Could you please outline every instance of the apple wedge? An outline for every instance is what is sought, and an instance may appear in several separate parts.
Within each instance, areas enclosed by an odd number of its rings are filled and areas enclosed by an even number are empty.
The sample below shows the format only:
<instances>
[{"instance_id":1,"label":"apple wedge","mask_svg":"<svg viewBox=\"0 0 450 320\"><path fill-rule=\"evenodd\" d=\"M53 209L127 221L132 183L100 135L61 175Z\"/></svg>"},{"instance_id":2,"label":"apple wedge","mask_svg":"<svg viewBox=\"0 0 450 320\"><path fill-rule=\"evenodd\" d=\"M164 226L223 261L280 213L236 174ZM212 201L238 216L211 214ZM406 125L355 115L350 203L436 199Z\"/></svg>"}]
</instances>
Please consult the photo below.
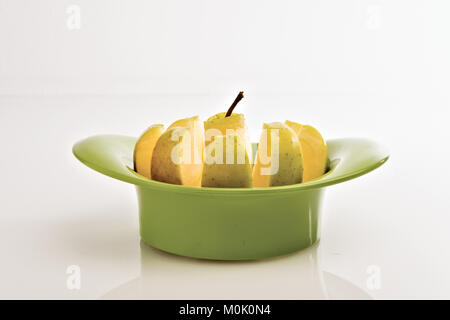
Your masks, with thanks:
<instances>
[{"instance_id":1,"label":"apple wedge","mask_svg":"<svg viewBox=\"0 0 450 320\"><path fill-rule=\"evenodd\" d=\"M300 143L297 136L293 130L285 124L277 122L264 124L263 131L258 148L256 160L253 170L253 183L254 187L264 187L288 185L294 184L302 182L303 166L302 151Z\"/></svg>"},{"instance_id":2,"label":"apple wedge","mask_svg":"<svg viewBox=\"0 0 450 320\"><path fill-rule=\"evenodd\" d=\"M158 140L154 149L153 154L151 170L151 175L153 180L175 184L191 186L201 186L201 182L203 163L204 137L203 126L197 116L192 118L182 119L177 121L170 126L161 136Z\"/></svg>"},{"instance_id":3,"label":"apple wedge","mask_svg":"<svg viewBox=\"0 0 450 320\"><path fill-rule=\"evenodd\" d=\"M245 140L239 135L226 135L216 136L214 140L205 148L205 161L203 169L202 182L202 187L243 188L249 188L253 186L252 177L251 150Z\"/></svg>"},{"instance_id":4,"label":"apple wedge","mask_svg":"<svg viewBox=\"0 0 450 320\"><path fill-rule=\"evenodd\" d=\"M150 179L151 179L151 166L153 151L156 144L160 136L162 135L164 127L162 124L156 124L149 127L141 136L136 143L133 156L134 170L138 173Z\"/></svg>"},{"instance_id":5,"label":"apple wedge","mask_svg":"<svg viewBox=\"0 0 450 320\"><path fill-rule=\"evenodd\" d=\"M313 127L308 125L302 125L298 123L289 121L285 121L286 125L293 129L297 136L302 147L303 159L303 182L308 182L321 176L326 172L328 157L328 152L326 144L320 132Z\"/></svg>"}]
</instances>

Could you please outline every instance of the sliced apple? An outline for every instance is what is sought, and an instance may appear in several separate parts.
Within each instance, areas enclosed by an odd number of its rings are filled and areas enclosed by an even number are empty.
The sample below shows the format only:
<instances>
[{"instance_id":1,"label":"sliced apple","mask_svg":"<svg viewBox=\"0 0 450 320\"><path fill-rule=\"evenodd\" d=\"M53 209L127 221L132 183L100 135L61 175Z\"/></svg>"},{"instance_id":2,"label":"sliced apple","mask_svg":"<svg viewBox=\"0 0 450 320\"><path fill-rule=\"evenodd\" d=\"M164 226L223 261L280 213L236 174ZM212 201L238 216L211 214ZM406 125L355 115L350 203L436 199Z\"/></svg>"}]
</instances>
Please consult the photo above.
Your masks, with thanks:
<instances>
[{"instance_id":1,"label":"sliced apple","mask_svg":"<svg viewBox=\"0 0 450 320\"><path fill-rule=\"evenodd\" d=\"M285 124L278 122L264 124L263 131L258 148L256 160L253 170L253 183L254 187L264 187L288 185L302 182L303 166L302 151L300 143L297 136L293 130Z\"/></svg>"},{"instance_id":2,"label":"sliced apple","mask_svg":"<svg viewBox=\"0 0 450 320\"><path fill-rule=\"evenodd\" d=\"M326 144L320 132L313 127L308 125L302 125L296 122L286 121L285 124L294 130L299 140L302 147L303 157L303 182L311 181L323 175L326 171L328 158L328 152Z\"/></svg>"},{"instance_id":3,"label":"sliced apple","mask_svg":"<svg viewBox=\"0 0 450 320\"><path fill-rule=\"evenodd\" d=\"M203 169L202 182L202 187L248 188L252 187L252 168L250 152L246 142L241 136L233 134L234 135L226 135L216 136L213 142L208 145L205 150L205 161Z\"/></svg>"},{"instance_id":4,"label":"sliced apple","mask_svg":"<svg viewBox=\"0 0 450 320\"><path fill-rule=\"evenodd\" d=\"M163 132L164 126L161 124L156 124L149 127L141 136L136 143L133 156L134 170L138 173L150 179L151 179L151 168L152 156L154 148L159 138Z\"/></svg>"},{"instance_id":5,"label":"sliced apple","mask_svg":"<svg viewBox=\"0 0 450 320\"><path fill-rule=\"evenodd\" d=\"M153 152L151 177L155 180L175 184L193 186L201 186L201 182L203 163L204 139L203 127L198 117L179 120L172 124L161 136L156 144Z\"/></svg>"}]
</instances>

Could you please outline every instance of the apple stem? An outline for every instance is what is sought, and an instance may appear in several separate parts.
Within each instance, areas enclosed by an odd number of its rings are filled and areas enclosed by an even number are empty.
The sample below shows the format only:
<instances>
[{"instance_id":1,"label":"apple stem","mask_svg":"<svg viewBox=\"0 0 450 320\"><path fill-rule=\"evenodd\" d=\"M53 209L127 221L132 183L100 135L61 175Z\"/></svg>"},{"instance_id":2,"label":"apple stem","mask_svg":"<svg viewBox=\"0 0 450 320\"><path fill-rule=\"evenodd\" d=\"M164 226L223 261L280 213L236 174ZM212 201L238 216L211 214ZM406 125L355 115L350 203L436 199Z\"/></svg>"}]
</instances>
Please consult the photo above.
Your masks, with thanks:
<instances>
[{"instance_id":1,"label":"apple stem","mask_svg":"<svg viewBox=\"0 0 450 320\"><path fill-rule=\"evenodd\" d=\"M225 117L229 117L232 113L234 109L236 106L244 96L244 92L242 91L241 90L230 107L227 112L225 116Z\"/></svg>"}]
</instances>

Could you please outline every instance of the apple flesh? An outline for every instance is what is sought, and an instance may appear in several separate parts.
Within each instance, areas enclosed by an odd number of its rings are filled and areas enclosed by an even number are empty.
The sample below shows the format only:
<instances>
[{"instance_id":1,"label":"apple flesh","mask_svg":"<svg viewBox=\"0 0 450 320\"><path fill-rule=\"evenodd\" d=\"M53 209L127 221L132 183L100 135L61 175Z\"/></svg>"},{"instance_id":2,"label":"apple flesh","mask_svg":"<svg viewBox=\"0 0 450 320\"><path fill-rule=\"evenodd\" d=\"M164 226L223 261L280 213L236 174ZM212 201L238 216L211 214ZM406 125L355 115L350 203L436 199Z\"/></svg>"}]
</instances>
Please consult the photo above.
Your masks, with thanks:
<instances>
[{"instance_id":1,"label":"apple flesh","mask_svg":"<svg viewBox=\"0 0 450 320\"><path fill-rule=\"evenodd\" d=\"M151 175L153 180L175 184L193 186L201 186L201 181L203 165L203 156L204 144L203 127L198 117L179 120L170 126L159 138L153 151Z\"/></svg>"},{"instance_id":2,"label":"apple flesh","mask_svg":"<svg viewBox=\"0 0 450 320\"><path fill-rule=\"evenodd\" d=\"M326 144L320 132L313 127L308 125L302 125L295 122L286 121L285 124L295 131L302 148L303 160L303 182L308 182L321 176L326 172L328 160L328 152Z\"/></svg>"},{"instance_id":3,"label":"apple flesh","mask_svg":"<svg viewBox=\"0 0 450 320\"><path fill-rule=\"evenodd\" d=\"M151 179L151 166L153 151L156 144L159 138L163 132L164 126L160 124L156 124L149 127L141 136L138 140L135 146L133 156L134 170L138 173L150 179Z\"/></svg>"}]
</instances>

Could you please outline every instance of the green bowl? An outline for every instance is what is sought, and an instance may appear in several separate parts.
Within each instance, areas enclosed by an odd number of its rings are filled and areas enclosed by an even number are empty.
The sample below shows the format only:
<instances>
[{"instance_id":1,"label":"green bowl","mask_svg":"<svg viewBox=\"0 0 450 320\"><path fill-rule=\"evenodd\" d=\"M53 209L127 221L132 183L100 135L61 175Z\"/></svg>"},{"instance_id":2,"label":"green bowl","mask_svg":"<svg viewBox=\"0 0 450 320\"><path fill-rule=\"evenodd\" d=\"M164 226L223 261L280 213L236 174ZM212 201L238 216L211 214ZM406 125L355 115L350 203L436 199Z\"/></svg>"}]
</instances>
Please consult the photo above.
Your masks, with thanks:
<instances>
[{"instance_id":1,"label":"green bowl","mask_svg":"<svg viewBox=\"0 0 450 320\"><path fill-rule=\"evenodd\" d=\"M146 179L132 170L133 150L137 138L114 135L102 135L88 138L75 144L72 152L83 164L105 175L136 185L139 205L140 234L143 241L156 248L175 254L202 259L231 260L262 259L286 254L309 247L319 239L321 207L325 187L346 181L358 177L375 169L388 160L388 154L381 146L369 140L363 139L339 139L327 141L329 153L330 167L328 172L318 179L305 183L285 186L265 188L209 188L174 185Z\"/></svg>"}]
</instances>

